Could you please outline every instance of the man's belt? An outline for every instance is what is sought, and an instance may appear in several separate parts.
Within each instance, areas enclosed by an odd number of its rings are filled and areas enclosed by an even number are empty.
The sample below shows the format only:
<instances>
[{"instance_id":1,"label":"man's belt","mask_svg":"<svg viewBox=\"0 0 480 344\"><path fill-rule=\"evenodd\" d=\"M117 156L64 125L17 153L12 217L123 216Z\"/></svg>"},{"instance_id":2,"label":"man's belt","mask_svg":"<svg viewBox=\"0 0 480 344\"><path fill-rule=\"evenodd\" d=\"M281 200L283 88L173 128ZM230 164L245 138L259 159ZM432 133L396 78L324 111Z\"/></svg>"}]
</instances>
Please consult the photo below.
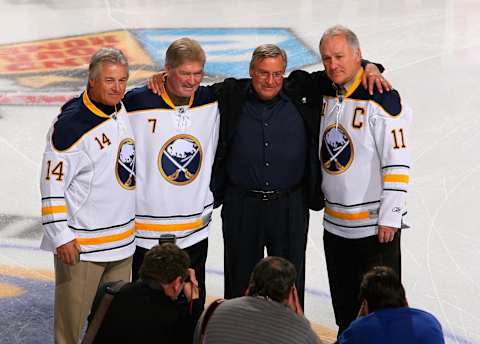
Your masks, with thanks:
<instances>
[{"instance_id":1,"label":"man's belt","mask_svg":"<svg viewBox=\"0 0 480 344\"><path fill-rule=\"evenodd\" d=\"M244 191L245 196L261 200L266 201L276 200L284 197L287 196L301 188L302 184L299 184L289 189L277 190L270 190L266 191L262 190L248 190Z\"/></svg>"}]
</instances>

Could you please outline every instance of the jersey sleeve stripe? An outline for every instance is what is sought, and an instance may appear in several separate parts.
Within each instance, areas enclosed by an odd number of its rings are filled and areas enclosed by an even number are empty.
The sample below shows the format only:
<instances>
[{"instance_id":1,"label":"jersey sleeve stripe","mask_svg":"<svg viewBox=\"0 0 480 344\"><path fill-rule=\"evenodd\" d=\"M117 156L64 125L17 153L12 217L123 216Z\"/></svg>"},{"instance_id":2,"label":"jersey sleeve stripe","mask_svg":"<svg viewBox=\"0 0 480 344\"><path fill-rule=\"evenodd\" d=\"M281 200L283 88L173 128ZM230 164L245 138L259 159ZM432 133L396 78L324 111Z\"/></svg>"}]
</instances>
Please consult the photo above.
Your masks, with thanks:
<instances>
[{"instance_id":1,"label":"jersey sleeve stripe","mask_svg":"<svg viewBox=\"0 0 480 344\"><path fill-rule=\"evenodd\" d=\"M127 238L135 233L135 228L133 225L131 228L126 231L122 233L104 236L100 236L91 238L81 238L77 237L77 242L81 245L95 245L113 242L118 241L120 241Z\"/></svg>"},{"instance_id":2,"label":"jersey sleeve stripe","mask_svg":"<svg viewBox=\"0 0 480 344\"><path fill-rule=\"evenodd\" d=\"M62 206L53 206L43 207L42 210L42 216L45 216L54 214L65 213L67 212L67 207L64 205L60 205Z\"/></svg>"},{"instance_id":3,"label":"jersey sleeve stripe","mask_svg":"<svg viewBox=\"0 0 480 344\"><path fill-rule=\"evenodd\" d=\"M404 168L410 169L410 166L406 165L403 165L399 164L397 165L391 165L383 166L382 169L395 168L399 167Z\"/></svg>"},{"instance_id":4,"label":"jersey sleeve stripe","mask_svg":"<svg viewBox=\"0 0 480 344\"><path fill-rule=\"evenodd\" d=\"M63 199L66 197L60 196L52 196L50 197L45 197L41 198L42 201L46 200L55 199Z\"/></svg>"},{"instance_id":5,"label":"jersey sleeve stripe","mask_svg":"<svg viewBox=\"0 0 480 344\"><path fill-rule=\"evenodd\" d=\"M61 220L58 220L43 222L42 225L46 225L54 223L62 222L66 222L68 220L66 219L59 219Z\"/></svg>"},{"instance_id":6,"label":"jersey sleeve stripe","mask_svg":"<svg viewBox=\"0 0 480 344\"><path fill-rule=\"evenodd\" d=\"M384 177L384 182L400 183L404 183L408 184L409 180L409 176L408 175L400 174L385 174Z\"/></svg>"}]
</instances>

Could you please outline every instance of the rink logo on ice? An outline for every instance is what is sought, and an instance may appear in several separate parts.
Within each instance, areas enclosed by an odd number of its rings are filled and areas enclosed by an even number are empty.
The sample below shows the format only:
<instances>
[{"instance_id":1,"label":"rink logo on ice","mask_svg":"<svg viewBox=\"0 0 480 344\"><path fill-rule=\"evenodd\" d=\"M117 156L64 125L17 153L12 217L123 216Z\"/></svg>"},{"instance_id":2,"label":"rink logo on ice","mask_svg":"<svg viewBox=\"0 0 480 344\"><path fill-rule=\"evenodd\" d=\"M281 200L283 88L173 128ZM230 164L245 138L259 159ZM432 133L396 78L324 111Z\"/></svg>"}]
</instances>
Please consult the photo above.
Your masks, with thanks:
<instances>
[{"instance_id":1,"label":"rink logo on ice","mask_svg":"<svg viewBox=\"0 0 480 344\"><path fill-rule=\"evenodd\" d=\"M272 43L284 49L288 56L288 70L298 69L308 65L319 63L318 55L311 50L298 39L291 30L283 28L244 28L240 29L230 28L212 28L208 29L157 29L135 30L131 31L141 42L158 65L163 66L165 53L172 41L182 37L189 37L198 41L206 52L207 60L205 71L208 75L218 77L248 77L249 64L253 50L261 44Z\"/></svg>"},{"instance_id":2,"label":"rink logo on ice","mask_svg":"<svg viewBox=\"0 0 480 344\"><path fill-rule=\"evenodd\" d=\"M153 61L136 38L126 31L115 31L110 32L40 41L0 46L0 79L16 80L17 88L24 89L53 89L70 90L86 83L87 71L90 58L95 51L102 47L115 47L120 49L126 54L131 66L152 65ZM5 91L6 86L10 91L13 85L0 81L0 90ZM144 77L135 73L131 77L134 81Z\"/></svg>"},{"instance_id":3,"label":"rink logo on ice","mask_svg":"<svg viewBox=\"0 0 480 344\"><path fill-rule=\"evenodd\" d=\"M153 73L163 67L166 49L173 40L187 36L199 41L207 55L207 63L205 69L207 81L219 81L228 76L239 77L247 77L250 58L254 48L261 44L272 43L286 50L288 57L288 71L319 63L319 56L302 42L291 30L284 28L208 28L186 29L138 29L114 31L5 45L0 45L0 104L61 104L74 95L78 93L85 87L89 60L92 54L101 47L115 47L121 49L128 58L130 66L130 85L139 84Z\"/></svg>"}]
</instances>

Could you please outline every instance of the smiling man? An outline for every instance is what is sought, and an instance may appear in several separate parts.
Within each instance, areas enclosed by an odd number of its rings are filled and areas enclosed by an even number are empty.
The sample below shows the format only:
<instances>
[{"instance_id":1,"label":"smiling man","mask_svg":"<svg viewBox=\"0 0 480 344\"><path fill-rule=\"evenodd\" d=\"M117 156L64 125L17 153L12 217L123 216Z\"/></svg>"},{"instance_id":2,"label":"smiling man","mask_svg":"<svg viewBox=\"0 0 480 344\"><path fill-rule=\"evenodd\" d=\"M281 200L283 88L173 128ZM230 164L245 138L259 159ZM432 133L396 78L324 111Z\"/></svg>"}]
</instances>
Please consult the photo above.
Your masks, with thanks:
<instances>
[{"instance_id":1,"label":"smiling man","mask_svg":"<svg viewBox=\"0 0 480 344\"><path fill-rule=\"evenodd\" d=\"M89 77L87 89L80 97L71 100L62 106L61 112L55 120L47 136L47 143L43 159L41 181L43 237L41 247L54 252L55 278L54 333L56 343L78 343L81 331L99 285L106 282L120 280L129 280L133 253L135 248L134 224L135 206L135 146L127 115L121 101L125 91L129 73L127 60L121 51L111 48L102 48L92 56L89 68Z\"/></svg>"},{"instance_id":2,"label":"smiling man","mask_svg":"<svg viewBox=\"0 0 480 344\"><path fill-rule=\"evenodd\" d=\"M176 244L187 252L191 259L191 266L195 271L199 283L202 305L205 299L205 265L208 247L208 231L213 208L213 195L209 188L211 172L218 136L219 116L217 103L212 91L198 87L203 77L203 69L205 62L205 54L198 42L188 38L180 38L172 43L167 50L165 59L166 81L157 95L145 87L135 89L127 93L124 100L136 138L138 159L142 162L138 167L137 174L138 181L136 218L137 246L133 262L133 279L138 278L138 272L146 252L165 238L169 240L176 240Z\"/></svg>"},{"instance_id":3,"label":"smiling man","mask_svg":"<svg viewBox=\"0 0 480 344\"><path fill-rule=\"evenodd\" d=\"M321 146L319 152L323 178L322 189L325 195L324 228L324 245L330 288L335 315L340 335L356 316L360 305L357 299L362 275L374 265L386 265L401 276L400 241L401 228L405 228L406 204L405 200L408 187L411 143L409 139L409 128L412 116L411 111L397 91L369 94L359 83L365 72L361 65L361 52L357 35L343 26L335 26L325 32L320 42L320 50L327 75L333 82L325 92L323 102L320 131Z\"/></svg>"},{"instance_id":4,"label":"smiling man","mask_svg":"<svg viewBox=\"0 0 480 344\"><path fill-rule=\"evenodd\" d=\"M252 55L249 70L251 79L240 79L228 78L224 82L199 88L198 93L203 94L210 91L211 97L218 100L221 117L219 140L212 172L211 188L215 196L215 206L223 205L222 211L224 247L225 298L241 297L248 286L248 279L256 263L262 259L266 247L268 255L276 255L291 260L298 272L296 283L300 302L303 307L304 296L305 254L309 215L308 209L320 210L323 205L323 195L320 190L318 150L318 114L321 108L321 93L310 94L318 89L312 85L313 79L307 72L293 73L295 81L288 78L284 85L284 75L287 65L286 52L274 44L265 44L256 48ZM160 96L164 91L162 76L158 75L150 85ZM368 82L371 88L379 75L377 67L371 66L372 72ZM326 87L332 83L323 71L314 74L324 76L318 83Z\"/></svg>"},{"instance_id":5,"label":"smiling man","mask_svg":"<svg viewBox=\"0 0 480 344\"><path fill-rule=\"evenodd\" d=\"M221 133L214 171L213 188L218 198L223 200L222 216L225 253L224 261L225 273L225 297L230 298L243 295L248 285L249 276L254 267L264 256L265 247L268 255L282 256L292 262L298 272L296 281L300 302L303 306L304 288L305 254L310 207L320 209L323 198L319 189L315 187L319 166L316 154L315 122L314 113L301 102L301 97L284 89L284 74L288 63L285 51L272 44L258 46L253 53L249 70L251 81L242 83L232 79L225 79L219 103L222 117ZM308 204L309 196L312 192L317 204Z\"/></svg>"}]
</instances>

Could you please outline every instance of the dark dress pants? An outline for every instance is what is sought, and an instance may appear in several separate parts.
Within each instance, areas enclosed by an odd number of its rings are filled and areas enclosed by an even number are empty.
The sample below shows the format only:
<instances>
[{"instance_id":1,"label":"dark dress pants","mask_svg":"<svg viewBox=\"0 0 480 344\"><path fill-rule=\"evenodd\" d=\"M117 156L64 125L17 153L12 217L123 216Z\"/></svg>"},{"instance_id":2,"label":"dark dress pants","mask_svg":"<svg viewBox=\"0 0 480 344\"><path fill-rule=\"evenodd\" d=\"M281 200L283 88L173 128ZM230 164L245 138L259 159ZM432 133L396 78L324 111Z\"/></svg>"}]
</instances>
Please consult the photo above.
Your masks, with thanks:
<instances>
[{"instance_id":1,"label":"dark dress pants","mask_svg":"<svg viewBox=\"0 0 480 344\"><path fill-rule=\"evenodd\" d=\"M305 275L305 254L308 230L309 212L306 204L303 190L299 189L288 194L278 199L266 201L250 197L244 193L228 188L225 196L221 214L224 243L225 298L231 298L243 296L248 286L250 275L256 265L264 256L264 247L266 247L268 256L279 256L289 260L295 267L297 271L296 285L302 308L304 303Z\"/></svg>"},{"instance_id":2,"label":"dark dress pants","mask_svg":"<svg viewBox=\"0 0 480 344\"><path fill-rule=\"evenodd\" d=\"M195 270L195 275L198 281L200 298L202 302L201 304L204 305L206 296L205 279L205 267L208 249L208 239L205 239L189 247L182 249L190 256L191 265L190 267ZM136 281L139 277L139 271L145 255L148 250L144 248L137 246L135 252L133 256L132 267L132 281Z\"/></svg>"},{"instance_id":3,"label":"dark dress pants","mask_svg":"<svg viewBox=\"0 0 480 344\"><path fill-rule=\"evenodd\" d=\"M358 298L362 276L374 266L381 265L391 267L401 279L401 265L400 242L401 230L396 233L393 241L388 243L379 243L377 235L358 239L349 239L341 237L324 230L324 246L329 282L331 296L335 315L336 322L339 327L338 336L342 333L357 316L360 308L360 301Z\"/></svg>"}]
</instances>

